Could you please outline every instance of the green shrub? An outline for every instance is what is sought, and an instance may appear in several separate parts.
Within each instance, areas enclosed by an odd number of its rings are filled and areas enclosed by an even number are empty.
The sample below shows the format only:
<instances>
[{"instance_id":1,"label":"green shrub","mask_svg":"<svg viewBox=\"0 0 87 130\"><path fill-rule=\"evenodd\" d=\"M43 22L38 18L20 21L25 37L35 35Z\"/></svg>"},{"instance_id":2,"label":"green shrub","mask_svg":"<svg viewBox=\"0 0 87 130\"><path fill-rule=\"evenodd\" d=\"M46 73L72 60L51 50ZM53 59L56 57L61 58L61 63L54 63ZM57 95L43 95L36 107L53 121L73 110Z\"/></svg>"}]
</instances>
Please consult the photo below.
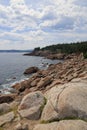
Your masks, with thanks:
<instances>
[{"instance_id":1,"label":"green shrub","mask_svg":"<svg viewBox=\"0 0 87 130\"><path fill-rule=\"evenodd\" d=\"M87 58L87 51L84 55L84 58Z\"/></svg>"}]
</instances>

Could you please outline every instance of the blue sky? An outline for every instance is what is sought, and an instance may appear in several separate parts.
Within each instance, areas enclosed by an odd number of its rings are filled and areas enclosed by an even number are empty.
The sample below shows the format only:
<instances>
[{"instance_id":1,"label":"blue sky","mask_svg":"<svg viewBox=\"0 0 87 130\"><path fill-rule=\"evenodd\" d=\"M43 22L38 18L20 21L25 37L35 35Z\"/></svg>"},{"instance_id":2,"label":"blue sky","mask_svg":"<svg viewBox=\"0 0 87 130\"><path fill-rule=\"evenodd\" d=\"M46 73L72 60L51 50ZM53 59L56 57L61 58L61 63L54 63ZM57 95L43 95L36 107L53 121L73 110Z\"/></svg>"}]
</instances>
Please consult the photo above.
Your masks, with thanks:
<instances>
[{"instance_id":1,"label":"blue sky","mask_svg":"<svg viewBox=\"0 0 87 130\"><path fill-rule=\"evenodd\" d=\"M60 43L78 41L86 41L87 39L87 0L40 0L0 0L0 49L32 49L35 47L39 47L37 46L43 47L47 45Z\"/></svg>"}]
</instances>

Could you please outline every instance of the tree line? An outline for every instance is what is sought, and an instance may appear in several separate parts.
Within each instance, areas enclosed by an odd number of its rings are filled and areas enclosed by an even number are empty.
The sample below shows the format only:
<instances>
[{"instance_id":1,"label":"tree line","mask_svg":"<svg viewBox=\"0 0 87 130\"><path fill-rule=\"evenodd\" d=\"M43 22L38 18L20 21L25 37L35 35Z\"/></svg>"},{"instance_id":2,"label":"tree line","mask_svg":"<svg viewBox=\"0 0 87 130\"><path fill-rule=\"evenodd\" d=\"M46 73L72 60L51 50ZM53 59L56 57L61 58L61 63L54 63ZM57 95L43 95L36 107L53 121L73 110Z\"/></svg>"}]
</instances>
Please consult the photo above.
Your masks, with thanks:
<instances>
[{"instance_id":1,"label":"tree line","mask_svg":"<svg viewBox=\"0 0 87 130\"><path fill-rule=\"evenodd\" d=\"M47 46L41 49L39 48L36 49L39 50L43 50L41 51L48 50L54 53L64 53L68 54L75 53L79 53L83 52L85 58L87 58L87 41L83 41L85 42L70 43L66 44L68 43L60 44L59 44Z\"/></svg>"}]
</instances>

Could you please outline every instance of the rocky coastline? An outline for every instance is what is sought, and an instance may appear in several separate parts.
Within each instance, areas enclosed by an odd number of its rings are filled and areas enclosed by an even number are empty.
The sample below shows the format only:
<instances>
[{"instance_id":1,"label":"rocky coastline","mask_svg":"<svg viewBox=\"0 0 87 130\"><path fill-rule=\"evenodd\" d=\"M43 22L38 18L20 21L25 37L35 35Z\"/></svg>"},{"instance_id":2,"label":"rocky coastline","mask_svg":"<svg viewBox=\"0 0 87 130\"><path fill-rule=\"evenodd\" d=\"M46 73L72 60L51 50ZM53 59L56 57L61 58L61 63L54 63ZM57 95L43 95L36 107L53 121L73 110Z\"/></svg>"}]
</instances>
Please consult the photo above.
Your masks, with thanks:
<instances>
[{"instance_id":1,"label":"rocky coastline","mask_svg":"<svg viewBox=\"0 0 87 130\"><path fill-rule=\"evenodd\" d=\"M65 59L65 58L67 55L63 53L56 53L55 51L55 53L48 50L40 51L42 50L38 51L35 50L30 53L27 53L23 55L26 56L39 56L49 59L53 60L57 59L60 60Z\"/></svg>"},{"instance_id":2,"label":"rocky coastline","mask_svg":"<svg viewBox=\"0 0 87 130\"><path fill-rule=\"evenodd\" d=\"M25 70L24 74L32 74L32 76L28 79L12 86L13 89L15 89L15 93L14 94L0 95L0 130L35 130L63 130L87 130L87 59L84 59L83 55L81 54L76 55L76 54L67 55L63 54L59 56L59 54L52 54L51 53L47 55L45 51L45 55L39 54L40 55L36 54L37 56L45 56L43 57L48 58L55 59L64 59L64 62L55 64L51 64L46 70L39 70L39 69L35 67L31 67L31 68ZM54 56L55 55L55 58L53 58Z\"/></svg>"}]
</instances>

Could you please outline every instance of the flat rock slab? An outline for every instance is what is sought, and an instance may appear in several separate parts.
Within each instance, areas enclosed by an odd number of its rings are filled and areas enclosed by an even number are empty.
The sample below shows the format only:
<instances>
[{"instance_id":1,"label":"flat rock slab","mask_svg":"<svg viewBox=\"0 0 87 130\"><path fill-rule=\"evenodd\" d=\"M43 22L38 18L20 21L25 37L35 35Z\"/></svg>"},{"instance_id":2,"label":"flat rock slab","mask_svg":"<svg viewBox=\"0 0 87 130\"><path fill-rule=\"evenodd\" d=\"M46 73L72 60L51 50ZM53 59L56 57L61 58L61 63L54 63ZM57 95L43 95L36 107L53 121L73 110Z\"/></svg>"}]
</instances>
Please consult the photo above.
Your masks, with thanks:
<instances>
[{"instance_id":1,"label":"flat rock slab","mask_svg":"<svg viewBox=\"0 0 87 130\"><path fill-rule=\"evenodd\" d=\"M36 125L34 129L32 130L87 130L87 122L85 122L81 120L62 120L64 121L50 123L48 124L42 124Z\"/></svg>"},{"instance_id":2,"label":"flat rock slab","mask_svg":"<svg viewBox=\"0 0 87 130\"><path fill-rule=\"evenodd\" d=\"M13 112L10 112L1 116L0 117L0 126L4 125L6 123L11 122L14 118L15 116Z\"/></svg>"}]
</instances>

